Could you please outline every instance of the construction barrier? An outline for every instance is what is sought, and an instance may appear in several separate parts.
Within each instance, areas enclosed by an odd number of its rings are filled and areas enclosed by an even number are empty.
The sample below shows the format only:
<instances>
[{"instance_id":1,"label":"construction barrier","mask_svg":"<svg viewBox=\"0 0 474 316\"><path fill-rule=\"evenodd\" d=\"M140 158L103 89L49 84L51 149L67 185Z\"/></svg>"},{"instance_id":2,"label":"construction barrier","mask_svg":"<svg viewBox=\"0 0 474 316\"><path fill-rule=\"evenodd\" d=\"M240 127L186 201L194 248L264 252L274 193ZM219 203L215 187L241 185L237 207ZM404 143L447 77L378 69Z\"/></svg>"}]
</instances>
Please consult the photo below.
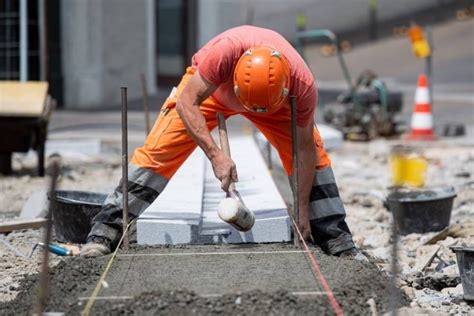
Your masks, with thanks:
<instances>
[{"instance_id":1,"label":"construction barrier","mask_svg":"<svg viewBox=\"0 0 474 316\"><path fill-rule=\"evenodd\" d=\"M432 111L429 88L428 87L428 79L425 74L421 74L418 79L417 89L415 95L415 103L411 120L411 131L408 137L409 139L418 140L431 140L435 139L435 134L433 128L434 128Z\"/></svg>"}]
</instances>

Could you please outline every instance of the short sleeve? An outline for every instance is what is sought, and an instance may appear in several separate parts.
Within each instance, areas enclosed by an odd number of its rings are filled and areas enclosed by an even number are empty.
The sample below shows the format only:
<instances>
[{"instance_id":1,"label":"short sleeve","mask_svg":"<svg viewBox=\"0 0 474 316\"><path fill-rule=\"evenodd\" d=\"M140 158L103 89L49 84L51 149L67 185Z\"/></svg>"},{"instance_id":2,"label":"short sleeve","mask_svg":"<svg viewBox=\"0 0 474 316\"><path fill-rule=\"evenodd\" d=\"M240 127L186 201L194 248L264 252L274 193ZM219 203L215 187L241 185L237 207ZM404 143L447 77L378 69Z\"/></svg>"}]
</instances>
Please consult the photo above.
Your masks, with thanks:
<instances>
[{"instance_id":1,"label":"short sleeve","mask_svg":"<svg viewBox=\"0 0 474 316\"><path fill-rule=\"evenodd\" d=\"M240 55L236 50L231 40L227 38L222 38L210 47L197 66L200 74L206 81L216 86L228 81L232 77L234 65L240 56Z\"/></svg>"},{"instance_id":2,"label":"short sleeve","mask_svg":"<svg viewBox=\"0 0 474 316\"><path fill-rule=\"evenodd\" d=\"M317 103L317 91L315 83L308 85L303 83L299 83L295 89L294 94L298 98L296 99L297 105L297 125L301 127L305 127L313 121L314 117L315 108Z\"/></svg>"}]
</instances>

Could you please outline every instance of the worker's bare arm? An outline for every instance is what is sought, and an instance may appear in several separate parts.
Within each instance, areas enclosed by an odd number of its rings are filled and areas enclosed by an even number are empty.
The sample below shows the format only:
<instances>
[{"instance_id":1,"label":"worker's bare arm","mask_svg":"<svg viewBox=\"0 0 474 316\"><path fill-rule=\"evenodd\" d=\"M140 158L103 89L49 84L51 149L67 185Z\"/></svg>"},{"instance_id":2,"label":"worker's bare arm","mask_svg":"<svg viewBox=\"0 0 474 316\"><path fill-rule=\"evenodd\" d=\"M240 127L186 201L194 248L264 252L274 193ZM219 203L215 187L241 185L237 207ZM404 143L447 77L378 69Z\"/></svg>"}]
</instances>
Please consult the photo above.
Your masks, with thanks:
<instances>
[{"instance_id":1,"label":"worker's bare arm","mask_svg":"<svg viewBox=\"0 0 474 316\"><path fill-rule=\"evenodd\" d=\"M237 174L235 164L230 158L221 151L211 136L204 117L200 111L199 105L211 95L218 88L206 81L197 71L190 80L177 100L176 109L186 128L191 137L204 152L210 161L213 167L215 175L221 182L222 189L227 191L231 180L237 181Z\"/></svg>"},{"instance_id":2,"label":"worker's bare arm","mask_svg":"<svg viewBox=\"0 0 474 316\"><path fill-rule=\"evenodd\" d=\"M196 72L183 90L177 101L176 109L190 135L197 144L197 145L201 147L209 159L211 159L220 151L210 134L204 116L200 113L199 105L215 91L216 87L206 81Z\"/></svg>"},{"instance_id":3,"label":"worker's bare arm","mask_svg":"<svg viewBox=\"0 0 474 316\"><path fill-rule=\"evenodd\" d=\"M316 162L316 149L313 137L313 130L314 122L310 122L307 127L297 127L298 138L299 164L299 170L298 175L299 181L299 227L303 236L306 240L311 238L311 230L309 222L309 202L313 181Z\"/></svg>"}]
</instances>

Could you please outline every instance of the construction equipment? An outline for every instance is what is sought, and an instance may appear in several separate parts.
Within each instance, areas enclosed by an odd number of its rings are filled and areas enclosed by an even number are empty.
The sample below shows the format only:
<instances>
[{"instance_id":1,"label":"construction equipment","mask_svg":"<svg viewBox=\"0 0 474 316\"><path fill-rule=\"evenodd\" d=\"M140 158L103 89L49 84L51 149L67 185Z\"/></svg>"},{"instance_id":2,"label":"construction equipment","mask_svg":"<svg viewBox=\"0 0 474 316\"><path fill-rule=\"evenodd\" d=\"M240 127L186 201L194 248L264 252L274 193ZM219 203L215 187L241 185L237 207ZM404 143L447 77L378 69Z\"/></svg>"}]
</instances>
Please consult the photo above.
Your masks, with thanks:
<instances>
[{"instance_id":1,"label":"construction equipment","mask_svg":"<svg viewBox=\"0 0 474 316\"><path fill-rule=\"evenodd\" d=\"M45 158L45 145L47 134L47 128L50 116L55 106L55 102L47 93L48 87L48 83L44 82L27 82L1 81L0 87L0 173L9 175L12 171L11 160L13 152L27 152L30 148L37 150L38 160L38 172L39 176L44 176L45 170L44 166Z\"/></svg>"},{"instance_id":2,"label":"construction equipment","mask_svg":"<svg viewBox=\"0 0 474 316\"><path fill-rule=\"evenodd\" d=\"M303 45L308 42L321 38L327 38L335 48L335 53L342 70L348 89L338 95L334 103L323 104L323 115L324 121L335 126L338 129L343 132L345 138L353 140L370 140L380 136L392 136L399 133L399 126L400 122L398 116L402 109L403 101L403 96L401 92L389 92L384 82L378 79L376 74L369 70L364 71L357 79L355 83L353 83L341 51L339 43L336 36L332 31L325 29L298 32L298 50L303 57Z\"/></svg>"},{"instance_id":3,"label":"construction equipment","mask_svg":"<svg viewBox=\"0 0 474 316\"><path fill-rule=\"evenodd\" d=\"M218 206L218 214L220 218L240 231L247 231L251 229L255 222L255 214L247 208L242 199L239 193L235 188L235 184L231 181L228 189L227 196ZM230 157L230 148L227 133L224 114L218 111L217 117L219 132L219 137L222 151Z\"/></svg>"}]
</instances>

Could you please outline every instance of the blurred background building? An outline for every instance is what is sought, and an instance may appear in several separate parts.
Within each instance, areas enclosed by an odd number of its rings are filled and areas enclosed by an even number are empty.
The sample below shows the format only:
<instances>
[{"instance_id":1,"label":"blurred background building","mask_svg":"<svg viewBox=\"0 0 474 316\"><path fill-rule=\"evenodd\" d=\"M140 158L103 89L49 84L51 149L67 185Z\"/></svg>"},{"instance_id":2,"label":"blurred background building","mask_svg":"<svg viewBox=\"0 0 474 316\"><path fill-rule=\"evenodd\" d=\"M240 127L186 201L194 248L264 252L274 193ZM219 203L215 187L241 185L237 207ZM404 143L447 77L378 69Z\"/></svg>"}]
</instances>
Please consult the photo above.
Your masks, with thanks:
<instances>
[{"instance_id":1,"label":"blurred background building","mask_svg":"<svg viewBox=\"0 0 474 316\"><path fill-rule=\"evenodd\" d=\"M394 26L408 23L415 17L420 21L434 22L454 13L457 7L467 7L473 1L467 0L301 0L296 1L280 0L50 0L0 0L0 80L47 80L50 84L50 93L58 100L61 107L73 109L110 108L118 106L120 86L128 86L130 99L141 98L140 74L146 75L148 94L155 95L161 91L168 91L169 87L176 84L195 51L218 33L231 27L243 24L251 24L273 29L281 33L291 42L295 41L297 29L329 28L338 34L340 38L349 39L354 43L367 41L390 35Z\"/></svg>"}]
</instances>

